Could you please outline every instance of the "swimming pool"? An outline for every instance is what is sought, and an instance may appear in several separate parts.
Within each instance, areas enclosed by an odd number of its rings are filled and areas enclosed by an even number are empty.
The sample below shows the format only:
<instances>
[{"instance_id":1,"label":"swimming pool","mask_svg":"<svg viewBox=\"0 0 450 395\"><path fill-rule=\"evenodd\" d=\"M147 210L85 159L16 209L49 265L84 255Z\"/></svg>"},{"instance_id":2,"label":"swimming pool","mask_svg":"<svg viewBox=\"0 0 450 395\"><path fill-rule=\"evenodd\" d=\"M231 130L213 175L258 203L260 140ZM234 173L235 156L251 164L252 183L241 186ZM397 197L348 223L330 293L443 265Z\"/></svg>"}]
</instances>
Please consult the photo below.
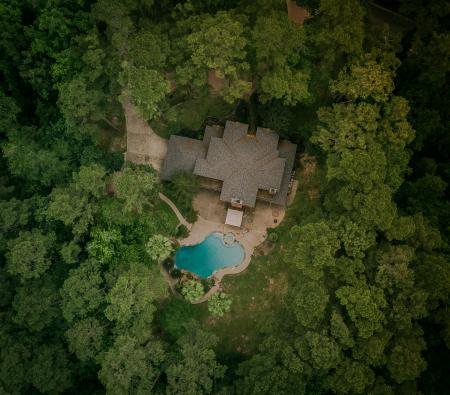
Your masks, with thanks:
<instances>
[{"instance_id":1,"label":"swimming pool","mask_svg":"<svg viewBox=\"0 0 450 395\"><path fill-rule=\"evenodd\" d=\"M189 271L197 275L202 278L208 278L215 272L221 269L240 265L244 259L245 255L244 249L238 241L230 245L225 245L222 233L215 232L206 237L201 243L191 246L183 246L176 251L175 258L175 267Z\"/></svg>"}]
</instances>

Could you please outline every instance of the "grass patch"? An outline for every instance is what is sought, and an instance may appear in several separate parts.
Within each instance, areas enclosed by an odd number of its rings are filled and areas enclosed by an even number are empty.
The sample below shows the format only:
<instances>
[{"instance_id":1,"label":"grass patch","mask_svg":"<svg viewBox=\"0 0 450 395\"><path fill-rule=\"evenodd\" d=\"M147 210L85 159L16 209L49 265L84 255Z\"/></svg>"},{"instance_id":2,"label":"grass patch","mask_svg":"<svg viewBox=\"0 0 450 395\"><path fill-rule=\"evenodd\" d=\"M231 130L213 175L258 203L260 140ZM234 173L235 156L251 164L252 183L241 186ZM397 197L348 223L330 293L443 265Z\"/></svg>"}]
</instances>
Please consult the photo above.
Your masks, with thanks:
<instances>
[{"instance_id":1,"label":"grass patch","mask_svg":"<svg viewBox=\"0 0 450 395\"><path fill-rule=\"evenodd\" d=\"M289 323L285 322L287 304L284 301L289 288L289 279L297 275L298 271L296 267L284 259L284 251L291 239L290 230L293 225L302 225L322 215L321 209L320 190L324 176L322 170L318 169L306 176L301 170L298 190L294 203L287 210L284 220L275 230L278 235L278 241L274 249L267 255L253 258L247 270L241 274L226 276L222 282L223 289L233 300L231 311L221 318L216 318L209 315L207 310L198 306L202 324L217 335L221 341L218 348L225 357L238 359L243 356L251 355L257 348L263 339L276 333ZM320 194L311 194L310 191L316 191Z\"/></svg>"},{"instance_id":2,"label":"grass patch","mask_svg":"<svg viewBox=\"0 0 450 395\"><path fill-rule=\"evenodd\" d=\"M171 199L188 222L193 223L197 220L198 215L193 206L193 200L199 191L200 185L197 177L191 173L181 172L180 173L173 175L170 181L163 183L163 193Z\"/></svg>"},{"instance_id":3,"label":"grass patch","mask_svg":"<svg viewBox=\"0 0 450 395\"><path fill-rule=\"evenodd\" d=\"M157 134L164 138L168 138L172 134L182 134L183 130L197 131L201 130L205 119L209 117L216 118L219 120L224 120L233 112L234 105L228 103L218 96L207 95L199 98L193 98L176 104L169 109L160 117L151 121L151 126Z\"/></svg>"},{"instance_id":4,"label":"grass patch","mask_svg":"<svg viewBox=\"0 0 450 395\"><path fill-rule=\"evenodd\" d=\"M167 184L163 184L163 194L167 196L176 206L179 210L183 216L189 223L193 223L197 220L198 214L194 209L192 205L192 201L188 201L180 196L179 194L175 194L171 188Z\"/></svg>"},{"instance_id":5,"label":"grass patch","mask_svg":"<svg viewBox=\"0 0 450 395\"><path fill-rule=\"evenodd\" d=\"M155 227L155 233L158 233L169 236L174 236L176 233L176 229L179 223L178 219L175 214L167 204L160 200L152 209L150 214L152 222Z\"/></svg>"},{"instance_id":6,"label":"grass patch","mask_svg":"<svg viewBox=\"0 0 450 395\"><path fill-rule=\"evenodd\" d=\"M203 310L203 317L204 325L217 335L220 340L219 348L223 353L228 355L237 354L249 355L254 352L262 340L267 336L275 332L279 322L283 319L283 313L284 305L282 301L288 289L288 281L290 266L284 262L280 253L281 248L277 248L277 250L268 255L254 259L248 269L240 275L228 276L223 279L222 284L224 291L232 297L233 303L230 312L219 318L213 317Z\"/></svg>"}]
</instances>

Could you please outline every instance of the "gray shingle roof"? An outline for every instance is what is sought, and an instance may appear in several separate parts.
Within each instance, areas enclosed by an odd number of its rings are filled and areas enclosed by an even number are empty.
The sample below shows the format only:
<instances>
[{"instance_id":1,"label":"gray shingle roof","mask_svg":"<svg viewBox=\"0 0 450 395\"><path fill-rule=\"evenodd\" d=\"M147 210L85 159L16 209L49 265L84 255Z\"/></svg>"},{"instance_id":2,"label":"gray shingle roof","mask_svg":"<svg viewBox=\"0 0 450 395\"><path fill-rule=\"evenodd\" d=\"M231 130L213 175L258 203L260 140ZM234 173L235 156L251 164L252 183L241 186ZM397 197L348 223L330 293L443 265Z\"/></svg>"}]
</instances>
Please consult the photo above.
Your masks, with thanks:
<instances>
[{"instance_id":1,"label":"gray shingle roof","mask_svg":"<svg viewBox=\"0 0 450 395\"><path fill-rule=\"evenodd\" d=\"M224 132L222 127L206 127L203 141L191 139L179 136L170 136L168 151L162 170L161 178L168 179L178 171L190 171L197 175L223 181L220 199L229 202L233 199L241 199L246 206L254 207L257 199L258 190L278 189L277 193L271 196L270 201L277 204L285 205L292 170L295 158L296 145L286 140L279 141L278 135L269 129L257 128L256 135L247 135L248 125L237 122L227 121Z\"/></svg>"},{"instance_id":2,"label":"gray shingle roof","mask_svg":"<svg viewBox=\"0 0 450 395\"><path fill-rule=\"evenodd\" d=\"M202 141L181 136L171 135L169 141L167 153L161 172L161 178L164 180L168 180L175 174L179 172L193 172L196 160L199 158L204 158L206 154L207 148Z\"/></svg>"},{"instance_id":3,"label":"gray shingle roof","mask_svg":"<svg viewBox=\"0 0 450 395\"><path fill-rule=\"evenodd\" d=\"M203 142L206 147L208 147L210 143L211 137L222 137L224 132L224 128L218 125L207 125L205 128L205 134L204 132Z\"/></svg>"},{"instance_id":4,"label":"gray shingle roof","mask_svg":"<svg viewBox=\"0 0 450 395\"><path fill-rule=\"evenodd\" d=\"M289 190L289 186L294 165L297 146L298 145L294 144L287 140L281 140L279 146L278 146L280 157L285 158L285 167L279 191L274 195L271 201L276 204L281 205L286 205L286 201Z\"/></svg>"},{"instance_id":5,"label":"gray shingle roof","mask_svg":"<svg viewBox=\"0 0 450 395\"><path fill-rule=\"evenodd\" d=\"M253 207L255 205L258 189L268 190L272 188L279 189L284 171L285 159L280 157L277 149L278 141L278 135L266 129L258 128L255 136L247 134L248 125L236 122L227 121L223 138L212 137L206 158L197 160L194 169L194 174L224 181L221 193L221 200L229 202L233 199L241 199L245 205Z\"/></svg>"}]
</instances>

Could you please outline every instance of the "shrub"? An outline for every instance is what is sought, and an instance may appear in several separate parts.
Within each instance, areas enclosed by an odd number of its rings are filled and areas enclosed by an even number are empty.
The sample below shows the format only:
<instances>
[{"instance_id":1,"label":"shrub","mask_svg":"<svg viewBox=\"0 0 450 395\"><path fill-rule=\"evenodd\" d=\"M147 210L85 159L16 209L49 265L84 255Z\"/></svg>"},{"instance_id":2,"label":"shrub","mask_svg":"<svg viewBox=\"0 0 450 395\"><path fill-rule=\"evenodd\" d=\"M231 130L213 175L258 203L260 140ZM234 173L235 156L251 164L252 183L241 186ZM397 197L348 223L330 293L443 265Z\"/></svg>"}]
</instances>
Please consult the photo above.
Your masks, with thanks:
<instances>
[{"instance_id":1,"label":"shrub","mask_svg":"<svg viewBox=\"0 0 450 395\"><path fill-rule=\"evenodd\" d=\"M171 277L177 279L181 278L182 274L182 272L178 269L175 268L170 271L170 273Z\"/></svg>"},{"instance_id":2,"label":"shrub","mask_svg":"<svg viewBox=\"0 0 450 395\"><path fill-rule=\"evenodd\" d=\"M208 301L208 310L212 315L222 317L226 313L230 311L232 303L231 297L226 294L222 292L220 293L215 293Z\"/></svg>"},{"instance_id":3,"label":"shrub","mask_svg":"<svg viewBox=\"0 0 450 395\"><path fill-rule=\"evenodd\" d=\"M272 244L276 243L278 239L278 234L274 232L270 232L272 233L269 233L268 237L268 241Z\"/></svg>"},{"instance_id":4,"label":"shrub","mask_svg":"<svg viewBox=\"0 0 450 395\"><path fill-rule=\"evenodd\" d=\"M184 296L186 300L192 303L199 299L204 293L204 288L202 284L193 279L187 281L183 284L181 292L183 296Z\"/></svg>"},{"instance_id":5,"label":"shrub","mask_svg":"<svg viewBox=\"0 0 450 395\"><path fill-rule=\"evenodd\" d=\"M176 233L176 237L180 239L186 238L189 235L189 231L187 227L183 224L182 224L177 228Z\"/></svg>"},{"instance_id":6,"label":"shrub","mask_svg":"<svg viewBox=\"0 0 450 395\"><path fill-rule=\"evenodd\" d=\"M153 261L159 262L169 257L173 250L172 242L166 237L160 234L156 234L151 237L146 244L145 248L147 253Z\"/></svg>"},{"instance_id":7,"label":"shrub","mask_svg":"<svg viewBox=\"0 0 450 395\"><path fill-rule=\"evenodd\" d=\"M166 271L170 272L174 267L174 260L169 257L163 261L163 267L164 267Z\"/></svg>"}]
</instances>

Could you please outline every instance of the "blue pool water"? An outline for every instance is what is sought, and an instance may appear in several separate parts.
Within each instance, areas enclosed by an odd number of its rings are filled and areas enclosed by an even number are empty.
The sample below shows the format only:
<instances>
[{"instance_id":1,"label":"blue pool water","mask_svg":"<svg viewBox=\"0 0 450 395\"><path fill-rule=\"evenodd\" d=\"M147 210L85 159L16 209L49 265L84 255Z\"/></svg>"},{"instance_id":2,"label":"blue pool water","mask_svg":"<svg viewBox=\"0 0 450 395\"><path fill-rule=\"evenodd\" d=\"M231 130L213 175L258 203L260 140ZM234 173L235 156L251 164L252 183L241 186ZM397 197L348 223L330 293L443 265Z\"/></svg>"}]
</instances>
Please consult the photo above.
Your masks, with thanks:
<instances>
[{"instance_id":1,"label":"blue pool water","mask_svg":"<svg viewBox=\"0 0 450 395\"><path fill-rule=\"evenodd\" d=\"M177 268L186 270L195 274L202 278L209 278L214 272L223 268L236 266L242 263L245 255L243 247L240 243L236 242L229 246L224 243L223 238L223 234L219 233L211 233L205 240L198 244L191 246L183 246L176 251L175 258L175 263Z\"/></svg>"}]
</instances>

